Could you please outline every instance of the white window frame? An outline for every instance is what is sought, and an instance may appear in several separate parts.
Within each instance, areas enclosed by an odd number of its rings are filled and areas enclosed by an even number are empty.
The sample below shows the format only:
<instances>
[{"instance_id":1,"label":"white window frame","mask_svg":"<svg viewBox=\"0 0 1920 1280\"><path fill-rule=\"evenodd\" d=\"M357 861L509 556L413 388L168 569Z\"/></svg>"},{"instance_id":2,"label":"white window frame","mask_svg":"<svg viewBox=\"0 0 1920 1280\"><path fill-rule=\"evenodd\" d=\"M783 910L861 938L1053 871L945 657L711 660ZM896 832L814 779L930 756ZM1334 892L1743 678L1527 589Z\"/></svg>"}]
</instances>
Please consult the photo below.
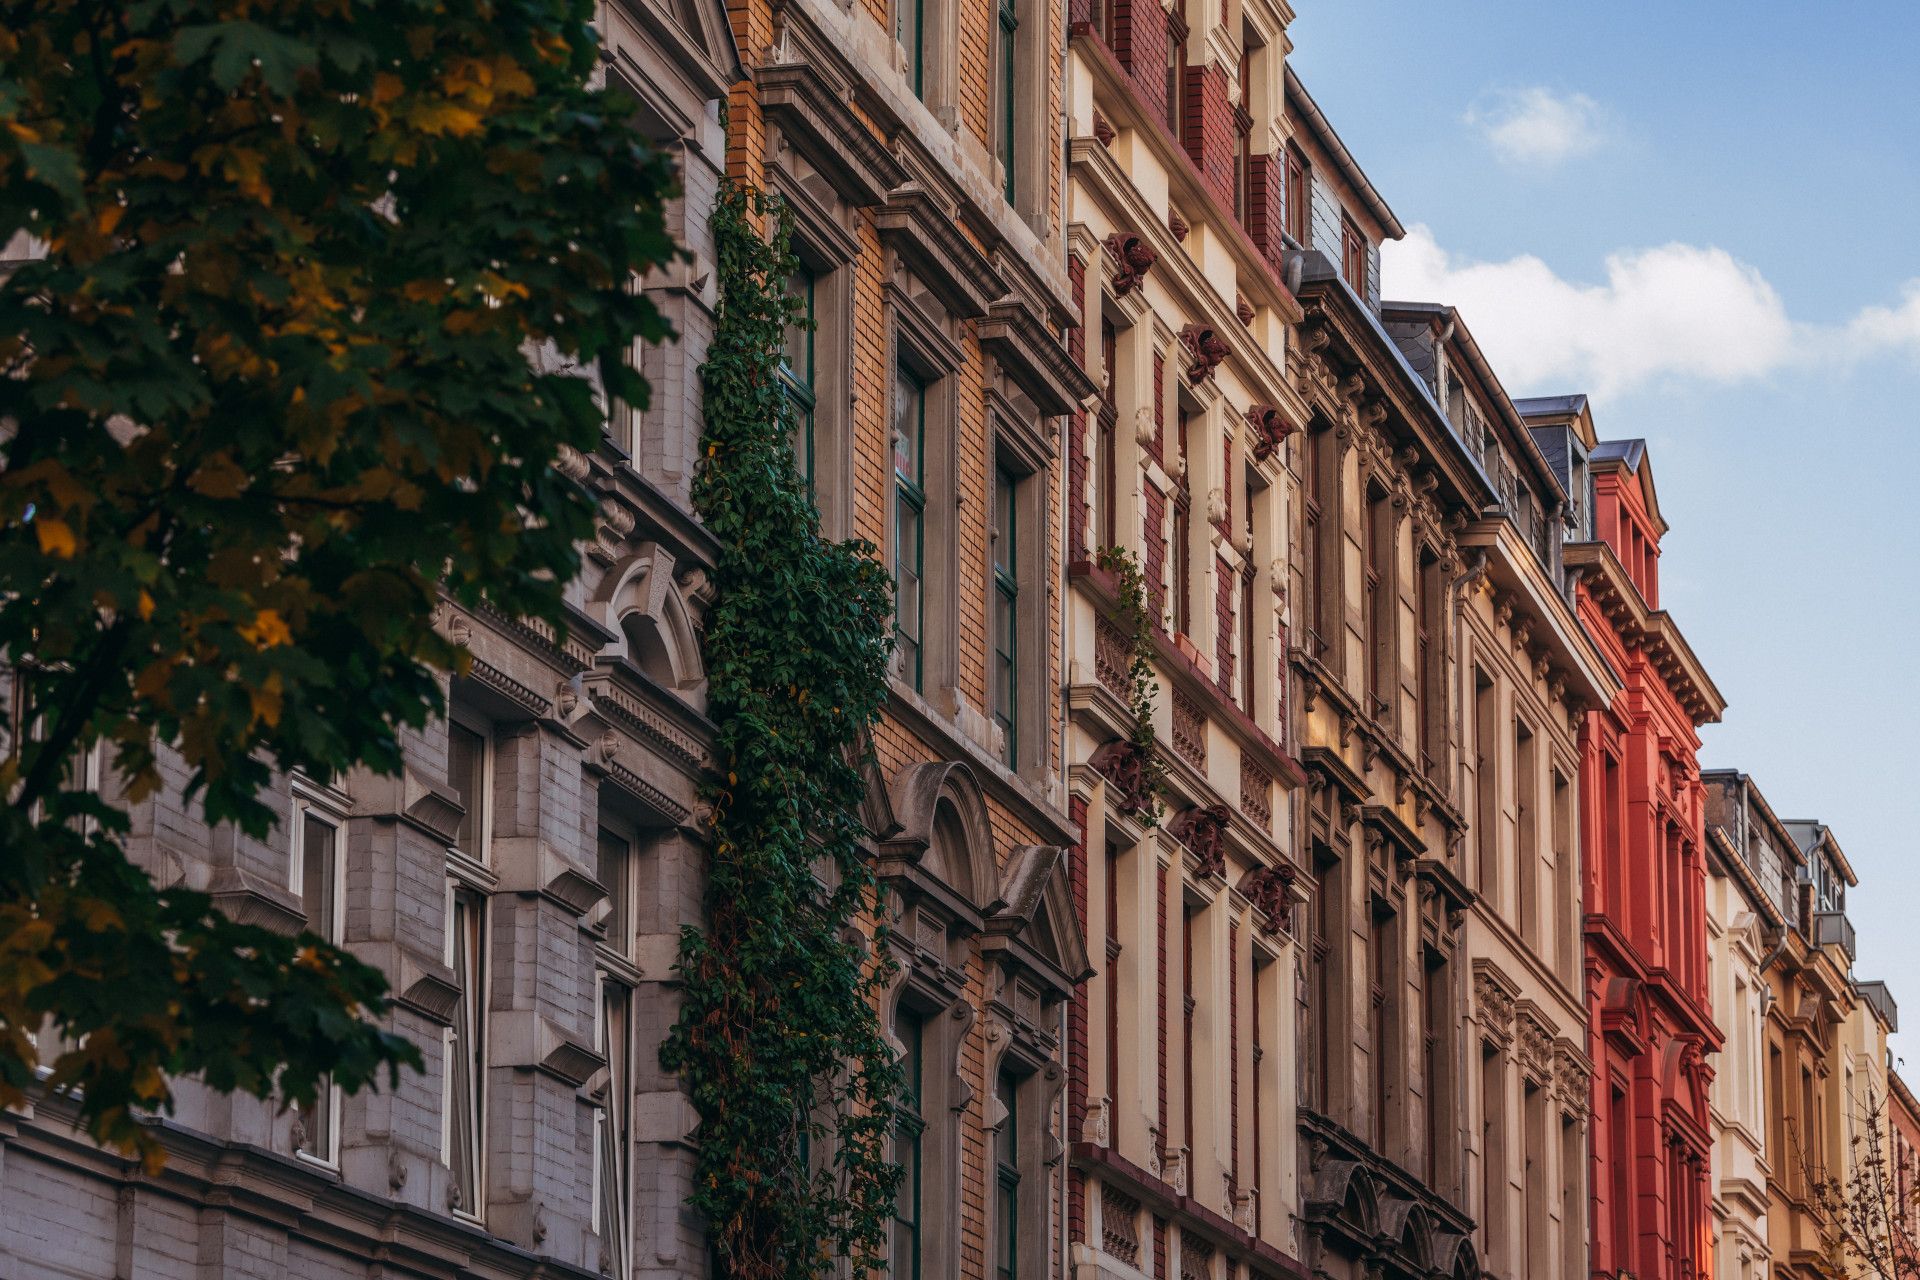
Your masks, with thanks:
<instances>
[{"instance_id":1,"label":"white window frame","mask_svg":"<svg viewBox=\"0 0 1920 1280\"><path fill-rule=\"evenodd\" d=\"M289 824L289 891L304 904L303 896L307 853L305 837L308 818L313 818L332 829L334 836L330 874L332 885L332 918L318 929L310 919L307 928L335 946L344 941L346 834L346 806L309 781L296 776L290 783L291 797ZM341 1091L329 1075L322 1083L317 1105L325 1109L326 1121L325 1151L293 1150L297 1160L337 1172L339 1168L340 1138L343 1105Z\"/></svg>"},{"instance_id":2,"label":"white window frame","mask_svg":"<svg viewBox=\"0 0 1920 1280\"><path fill-rule=\"evenodd\" d=\"M491 930L486 913L490 896L468 877L450 873L446 887L443 961L451 968L455 960L455 896L463 889L473 894L481 909L480 949L475 963L480 987L475 1003L482 1024L476 1033L483 1055L487 1049L486 1013L489 1008L492 971L486 952ZM474 1177L476 1205L448 1209L455 1218L477 1224L484 1224L487 1159L486 1122L488 1093L484 1056L478 1069L475 1100ZM455 1033L451 1025L442 1032L443 1074L440 1159L452 1179ZM460 1000L468 999L463 975L456 973L462 980ZM460 1052L470 1051L462 1046Z\"/></svg>"}]
</instances>

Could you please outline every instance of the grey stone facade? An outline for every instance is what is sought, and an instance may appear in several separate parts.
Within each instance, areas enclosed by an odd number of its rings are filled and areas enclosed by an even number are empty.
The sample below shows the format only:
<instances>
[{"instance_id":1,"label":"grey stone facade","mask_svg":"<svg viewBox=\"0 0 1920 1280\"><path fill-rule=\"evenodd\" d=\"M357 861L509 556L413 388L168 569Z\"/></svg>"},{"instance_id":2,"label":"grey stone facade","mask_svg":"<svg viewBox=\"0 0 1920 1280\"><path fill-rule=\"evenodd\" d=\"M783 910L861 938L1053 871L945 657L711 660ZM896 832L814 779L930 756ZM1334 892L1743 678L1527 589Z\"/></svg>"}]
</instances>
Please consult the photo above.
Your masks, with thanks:
<instances>
[{"instance_id":1,"label":"grey stone facade","mask_svg":"<svg viewBox=\"0 0 1920 1280\"><path fill-rule=\"evenodd\" d=\"M330 786L289 778L272 795L282 822L264 842L207 826L196 807L178 801L185 770L170 765L169 791L133 806L129 854L158 880L208 890L236 917L283 929L322 928L387 973L396 999L388 1026L418 1044L427 1063L389 1092L330 1100L306 1114L177 1082L175 1112L159 1126L169 1159L156 1176L83 1140L71 1127L72 1105L54 1097L0 1119L0 1278L209 1277L682 1276L705 1272L703 1233L682 1209L690 1185L692 1108L656 1053L677 1008L672 972L680 927L699 918L697 785L710 763L698 638L711 546L687 507L700 427L697 372L710 329L713 282L705 226L726 153L717 104L741 73L722 5L623 0L606 7L606 85L679 160L684 191L669 213L692 258L646 284L682 338L638 357L654 394L644 415L615 410L605 447L560 463L600 496L599 533L568 596L571 624L566 638L489 613L444 608L439 626L473 652L472 674L450 685L451 721L407 736L400 777L356 773ZM307 858L330 859L332 916L300 892Z\"/></svg>"}]
</instances>

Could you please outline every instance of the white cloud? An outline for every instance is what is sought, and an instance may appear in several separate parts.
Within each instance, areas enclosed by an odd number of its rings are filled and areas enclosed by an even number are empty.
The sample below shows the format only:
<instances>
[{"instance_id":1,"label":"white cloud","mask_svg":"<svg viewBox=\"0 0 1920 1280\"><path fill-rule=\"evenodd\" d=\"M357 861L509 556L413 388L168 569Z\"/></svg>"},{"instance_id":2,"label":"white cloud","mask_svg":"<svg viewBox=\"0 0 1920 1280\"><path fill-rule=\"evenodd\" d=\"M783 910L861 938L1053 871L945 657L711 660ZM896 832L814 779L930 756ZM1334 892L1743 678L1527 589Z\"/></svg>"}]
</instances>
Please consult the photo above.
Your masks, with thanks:
<instances>
[{"instance_id":1,"label":"white cloud","mask_svg":"<svg viewBox=\"0 0 1920 1280\"><path fill-rule=\"evenodd\" d=\"M1415 226L1402 241L1384 246L1382 271L1389 297L1454 304L1513 394L1584 392L1607 397L1668 376L1730 383L1764 375L1795 356L1797 333L1778 294L1757 270L1720 249L1675 243L1655 248L1618 251L1606 260L1604 284L1564 280L1537 256L1525 255L1499 262L1472 261L1446 252L1426 226ZM1920 287L1914 288L1900 312L1887 312L1884 327L1891 332L1905 325L1920 348Z\"/></svg>"},{"instance_id":2,"label":"white cloud","mask_svg":"<svg viewBox=\"0 0 1920 1280\"><path fill-rule=\"evenodd\" d=\"M1465 123L1478 130L1501 159L1511 164L1552 166L1595 149L1603 139L1601 107L1595 100L1581 93L1557 94L1545 87L1536 86L1497 92L1465 113Z\"/></svg>"},{"instance_id":3,"label":"white cloud","mask_svg":"<svg viewBox=\"0 0 1920 1280\"><path fill-rule=\"evenodd\" d=\"M1920 279L1908 281L1902 288L1902 301L1895 307L1870 306L1857 313L1846 327L1841 337L1844 353L1855 358L1874 351L1905 349L1909 354L1920 355Z\"/></svg>"}]
</instances>

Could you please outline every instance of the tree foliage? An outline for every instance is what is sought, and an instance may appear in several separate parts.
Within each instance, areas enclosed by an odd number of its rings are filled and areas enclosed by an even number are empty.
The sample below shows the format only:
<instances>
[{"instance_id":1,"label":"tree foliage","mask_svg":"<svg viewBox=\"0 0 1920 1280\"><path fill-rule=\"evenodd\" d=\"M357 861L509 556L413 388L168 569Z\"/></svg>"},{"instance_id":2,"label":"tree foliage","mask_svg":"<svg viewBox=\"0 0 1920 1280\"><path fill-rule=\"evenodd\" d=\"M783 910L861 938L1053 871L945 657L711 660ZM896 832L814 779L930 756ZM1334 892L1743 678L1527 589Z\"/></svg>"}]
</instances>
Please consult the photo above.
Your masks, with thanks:
<instances>
[{"instance_id":1,"label":"tree foliage","mask_svg":"<svg viewBox=\"0 0 1920 1280\"><path fill-rule=\"evenodd\" d=\"M1155 749L1154 707L1159 685L1155 674L1153 628L1164 625L1164 619L1155 619L1149 614L1143 570L1135 554L1125 547L1107 546L1097 552L1096 565L1115 576L1117 587L1117 621L1129 640L1129 705L1133 721L1128 740L1140 763L1140 794L1146 803L1137 816L1146 828L1158 826L1167 770L1166 762Z\"/></svg>"},{"instance_id":2,"label":"tree foliage","mask_svg":"<svg viewBox=\"0 0 1920 1280\"><path fill-rule=\"evenodd\" d=\"M1800 1177L1822 1221L1828 1245L1827 1267L1832 1275L1862 1277L1872 1280L1920 1280L1920 1181L1920 1167L1900 1168L1892 1136L1891 1102L1870 1090L1846 1120L1850 1134L1842 1171L1824 1168L1802 1149Z\"/></svg>"},{"instance_id":3,"label":"tree foliage","mask_svg":"<svg viewBox=\"0 0 1920 1280\"><path fill-rule=\"evenodd\" d=\"M712 217L720 296L715 332L703 371L706 430L694 504L720 544L706 638L708 693L725 780L714 786L705 925L681 935L684 1008L661 1057L688 1080L700 1120L693 1204L708 1220L717 1275L735 1280L803 1280L828 1273L839 1256L878 1263L901 1171L885 1158L901 1075L877 1017L874 996L887 971L885 929L878 929L872 960L854 923L878 916L874 874L860 853L861 743L884 703L891 646L891 587L869 544L824 540L813 501L795 470L791 416L777 376L784 335L800 318L784 287L795 268L782 206L728 183Z\"/></svg>"},{"instance_id":4,"label":"tree foliage","mask_svg":"<svg viewBox=\"0 0 1920 1280\"><path fill-rule=\"evenodd\" d=\"M351 1091L419 1059L413 1047L377 1028L386 989L380 973L311 935L293 939L225 919L204 894L155 883L123 855L129 808L155 794L175 759L206 818L261 837L271 824L261 791L290 769L328 778L354 765L397 771L399 726L421 726L443 709L443 678L462 658L431 626L440 595L553 621L591 519L587 495L551 466L559 447L593 448L604 418L589 381L531 365L534 350L600 366L608 393L641 402L645 389L619 357L666 327L631 281L673 254L660 211L670 169L588 80L598 59L592 0L66 0L0 2L0 240L40 252L0 284L0 644L14 671L0 792L0 1104L20 1100L39 1058L33 1036L51 1022L54 1084L79 1087L82 1118L94 1136L155 1155L138 1115L170 1105L170 1077L304 1102L325 1072ZM70 766L97 748L108 761L105 787Z\"/></svg>"}]
</instances>

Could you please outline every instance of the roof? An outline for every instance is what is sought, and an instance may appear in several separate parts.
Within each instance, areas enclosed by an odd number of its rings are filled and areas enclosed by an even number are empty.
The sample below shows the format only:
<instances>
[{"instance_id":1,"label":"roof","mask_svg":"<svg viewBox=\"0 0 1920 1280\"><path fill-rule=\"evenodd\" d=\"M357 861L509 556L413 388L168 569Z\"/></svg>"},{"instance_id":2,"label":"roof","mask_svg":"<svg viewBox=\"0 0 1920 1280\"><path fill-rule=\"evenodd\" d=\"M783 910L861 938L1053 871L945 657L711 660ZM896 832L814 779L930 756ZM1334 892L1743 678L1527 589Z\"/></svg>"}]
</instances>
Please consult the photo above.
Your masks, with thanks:
<instances>
[{"instance_id":1,"label":"roof","mask_svg":"<svg viewBox=\"0 0 1920 1280\"><path fill-rule=\"evenodd\" d=\"M1842 851L1829 826L1816 820L1799 820L1789 819L1782 821L1782 825L1810 858L1816 848L1824 844L1831 854L1835 864L1849 886L1857 886L1858 880L1848 860Z\"/></svg>"},{"instance_id":2,"label":"roof","mask_svg":"<svg viewBox=\"0 0 1920 1280\"><path fill-rule=\"evenodd\" d=\"M1523 397L1512 400L1515 407L1524 417L1543 416L1576 415L1584 411L1589 400L1583 392L1569 395L1542 397Z\"/></svg>"},{"instance_id":3,"label":"roof","mask_svg":"<svg viewBox=\"0 0 1920 1280\"><path fill-rule=\"evenodd\" d=\"M1389 238L1397 240L1405 236L1405 228L1364 173L1300 80L1290 61L1285 68L1285 92L1288 100L1297 104L1299 117L1310 128L1318 144L1331 156L1340 172L1375 220L1381 224Z\"/></svg>"},{"instance_id":4,"label":"roof","mask_svg":"<svg viewBox=\"0 0 1920 1280\"><path fill-rule=\"evenodd\" d=\"M1382 303L1382 314L1425 315L1445 322L1447 329L1439 344L1455 346L1465 358L1465 363L1493 404L1494 411L1507 427L1511 446L1534 474L1535 479L1548 489L1557 506L1566 500L1566 490L1559 477L1548 464L1512 400L1456 307L1448 304L1394 301Z\"/></svg>"},{"instance_id":5,"label":"roof","mask_svg":"<svg viewBox=\"0 0 1920 1280\"><path fill-rule=\"evenodd\" d=\"M1659 534L1663 535L1670 528L1660 512L1646 440L1639 438L1617 440L1600 440L1590 454L1590 463L1597 468L1604 468L1611 464L1616 464L1634 476L1639 483L1647 513Z\"/></svg>"}]
</instances>

